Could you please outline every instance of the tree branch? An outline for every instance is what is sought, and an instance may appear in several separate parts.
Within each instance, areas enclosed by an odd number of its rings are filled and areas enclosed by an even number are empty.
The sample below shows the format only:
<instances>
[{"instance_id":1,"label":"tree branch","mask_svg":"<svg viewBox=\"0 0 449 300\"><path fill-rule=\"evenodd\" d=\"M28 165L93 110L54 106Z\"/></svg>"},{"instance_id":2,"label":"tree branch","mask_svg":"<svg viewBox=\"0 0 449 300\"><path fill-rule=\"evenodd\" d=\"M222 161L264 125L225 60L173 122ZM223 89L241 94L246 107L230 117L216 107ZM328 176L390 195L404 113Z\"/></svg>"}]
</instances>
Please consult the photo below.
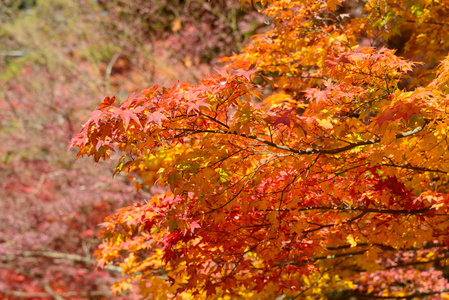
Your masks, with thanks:
<instances>
[{"instance_id":1,"label":"tree branch","mask_svg":"<svg viewBox=\"0 0 449 300\"><path fill-rule=\"evenodd\" d=\"M46 292L30 292L11 290L1 290L0 295L7 295L22 298L45 298L52 297L54 296ZM89 296L92 297L104 296L105 297L111 297L112 295L110 291L108 290L102 290L104 291L99 290L101 291L83 292L66 292L59 294L59 296L64 297L84 297L88 298Z\"/></svg>"},{"instance_id":2,"label":"tree branch","mask_svg":"<svg viewBox=\"0 0 449 300\"><path fill-rule=\"evenodd\" d=\"M234 131L233 132L229 131L229 132L221 130L207 130L185 129L175 129L183 132L204 133L214 133L219 134L234 135L239 136L250 139L256 140L269 146L282 150L288 151L299 155L322 154L336 154L350 150L359 146L370 145L376 144L380 142L381 138L372 139L349 144L349 145L343 147L332 149L323 149L309 148L305 150L300 150L291 148L287 146L281 145L268 141L256 136L252 135L248 135L241 133L240 134ZM409 131L400 133L395 135L396 139L399 139L411 136L423 130L423 126L419 126Z\"/></svg>"},{"instance_id":3,"label":"tree branch","mask_svg":"<svg viewBox=\"0 0 449 300\"><path fill-rule=\"evenodd\" d=\"M24 251L18 254L6 254L1 257L0 260L7 261L12 261L17 260L18 257L45 257L55 259L60 259L72 261L86 263L84 264L95 266L95 260L89 257L85 257L80 255L74 254L64 253L53 251ZM122 268L118 266L111 265L107 265L102 269L109 271L122 274Z\"/></svg>"},{"instance_id":4,"label":"tree branch","mask_svg":"<svg viewBox=\"0 0 449 300\"><path fill-rule=\"evenodd\" d=\"M356 293L350 295L353 296L357 297L357 299L415 299L413 298L423 299L423 297L437 294L448 293L449 289L444 289L446 290L436 291L430 291L414 293L406 296L381 296L366 294L362 294Z\"/></svg>"}]
</instances>

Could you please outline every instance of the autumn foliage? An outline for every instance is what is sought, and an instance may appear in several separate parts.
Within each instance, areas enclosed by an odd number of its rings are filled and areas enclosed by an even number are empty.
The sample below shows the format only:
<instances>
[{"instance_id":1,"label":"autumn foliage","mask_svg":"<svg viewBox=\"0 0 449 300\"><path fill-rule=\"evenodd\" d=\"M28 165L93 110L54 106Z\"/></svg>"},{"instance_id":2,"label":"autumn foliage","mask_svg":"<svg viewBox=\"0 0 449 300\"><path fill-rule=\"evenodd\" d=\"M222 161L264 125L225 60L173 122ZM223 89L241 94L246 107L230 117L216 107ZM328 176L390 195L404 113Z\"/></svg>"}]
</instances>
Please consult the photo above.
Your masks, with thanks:
<instances>
[{"instance_id":1,"label":"autumn foliage","mask_svg":"<svg viewBox=\"0 0 449 300\"><path fill-rule=\"evenodd\" d=\"M449 60L446 56L449 49L449 1L302 1L250 2L254 9L260 8L272 24L266 33L258 35L240 52L226 59L226 69L205 77L197 84L181 82L170 88L151 87L131 96L119 105L109 96L99 105L70 145L79 147L79 155L93 156L96 161L109 158L113 151L123 153L115 172L126 172L136 180L136 187L145 189L156 184L167 188L167 193L148 198L145 203L123 208L103 223L102 243L97 253L99 266L118 263L129 277L113 286L113 291L136 290L143 296L156 298L243 299L343 299L356 298L415 299L448 297L449 197L448 104Z\"/></svg>"}]
</instances>

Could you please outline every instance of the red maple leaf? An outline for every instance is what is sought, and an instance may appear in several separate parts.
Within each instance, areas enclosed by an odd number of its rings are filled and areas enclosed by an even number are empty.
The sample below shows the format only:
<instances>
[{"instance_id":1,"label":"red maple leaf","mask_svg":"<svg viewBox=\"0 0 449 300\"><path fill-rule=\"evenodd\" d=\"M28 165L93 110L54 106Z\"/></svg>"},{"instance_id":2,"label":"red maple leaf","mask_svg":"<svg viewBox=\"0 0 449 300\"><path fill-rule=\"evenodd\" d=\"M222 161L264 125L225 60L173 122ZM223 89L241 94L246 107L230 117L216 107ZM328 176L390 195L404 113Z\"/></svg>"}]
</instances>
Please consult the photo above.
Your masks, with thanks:
<instances>
[{"instance_id":1,"label":"red maple leaf","mask_svg":"<svg viewBox=\"0 0 449 300\"><path fill-rule=\"evenodd\" d=\"M99 104L96 109L99 110L104 110L106 108L110 107L115 101L115 94L112 98L108 97L105 97L103 101L103 103Z\"/></svg>"}]
</instances>

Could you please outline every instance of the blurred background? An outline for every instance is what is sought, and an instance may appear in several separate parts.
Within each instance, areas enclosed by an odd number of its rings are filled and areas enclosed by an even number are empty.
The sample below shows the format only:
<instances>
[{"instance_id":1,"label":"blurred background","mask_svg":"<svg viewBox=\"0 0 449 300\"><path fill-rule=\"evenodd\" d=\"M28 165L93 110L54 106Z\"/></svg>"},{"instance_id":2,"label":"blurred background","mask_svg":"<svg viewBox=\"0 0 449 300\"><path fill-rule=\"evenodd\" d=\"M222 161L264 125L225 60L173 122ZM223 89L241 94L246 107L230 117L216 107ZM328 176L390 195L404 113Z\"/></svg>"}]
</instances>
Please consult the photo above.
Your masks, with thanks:
<instances>
[{"instance_id":1,"label":"blurred background","mask_svg":"<svg viewBox=\"0 0 449 300\"><path fill-rule=\"evenodd\" d=\"M158 83L164 86L172 86L177 80L198 82L202 76L220 67L219 59L240 49L251 35L265 30L264 20L252 7L246 6L242 10L237 0L127 0L0 0L0 299L134 299L133 294L115 296L110 293L110 285L122 275L119 267L110 266L100 271L94 265L94 253L99 242L96 237L103 219L117 209L148 198L155 191L135 190L134 185L121 175L112 178L113 166L107 162L95 165L90 158L75 160L76 150L67 151L70 139L77 133L89 113L107 96L116 95L119 101L124 101L130 93Z\"/></svg>"}]
</instances>

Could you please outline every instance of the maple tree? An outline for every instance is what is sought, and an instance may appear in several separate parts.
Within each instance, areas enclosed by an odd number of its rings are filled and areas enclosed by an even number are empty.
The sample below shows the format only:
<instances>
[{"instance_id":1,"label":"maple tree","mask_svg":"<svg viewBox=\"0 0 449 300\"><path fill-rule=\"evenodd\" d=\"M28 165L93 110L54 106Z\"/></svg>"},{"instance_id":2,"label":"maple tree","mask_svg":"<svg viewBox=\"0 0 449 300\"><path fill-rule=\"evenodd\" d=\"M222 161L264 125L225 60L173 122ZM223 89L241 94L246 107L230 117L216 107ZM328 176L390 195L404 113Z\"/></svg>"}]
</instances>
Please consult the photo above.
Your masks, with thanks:
<instances>
[{"instance_id":1,"label":"maple tree","mask_svg":"<svg viewBox=\"0 0 449 300\"><path fill-rule=\"evenodd\" d=\"M447 140L449 60L448 56L448 1L301 1L246 1L272 20L271 30L253 37L243 50L226 59L226 69L205 77L197 84L181 82L170 88L152 87L131 95L117 107L114 97L105 97L70 145L79 147L78 156L89 155L97 161L109 158L112 152L122 152L115 172L126 172L135 179L137 188L146 188L157 184L168 188L167 192L120 210L103 222L102 243L97 253L99 266L118 263L129 277L113 285L114 292L137 288L142 297L165 298L233 299L314 299L319 298L342 299L398 299L447 298L449 291L447 272L449 239L448 192L449 153Z\"/></svg>"}]
</instances>

